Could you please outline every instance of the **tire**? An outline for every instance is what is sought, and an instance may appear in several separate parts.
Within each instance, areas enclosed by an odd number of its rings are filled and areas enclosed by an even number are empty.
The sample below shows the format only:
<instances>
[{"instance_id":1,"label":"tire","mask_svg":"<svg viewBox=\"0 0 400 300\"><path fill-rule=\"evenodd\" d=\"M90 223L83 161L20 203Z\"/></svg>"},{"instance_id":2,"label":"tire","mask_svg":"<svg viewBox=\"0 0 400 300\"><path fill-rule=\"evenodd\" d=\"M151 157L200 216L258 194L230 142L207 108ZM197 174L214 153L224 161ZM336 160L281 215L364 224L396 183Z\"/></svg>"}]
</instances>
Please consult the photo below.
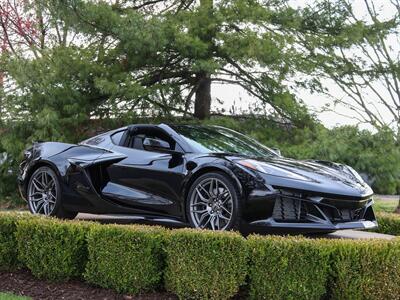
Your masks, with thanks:
<instances>
[{"instance_id":1,"label":"tire","mask_svg":"<svg viewBox=\"0 0 400 300\"><path fill-rule=\"evenodd\" d=\"M53 216L64 219L75 219L77 212L66 211L62 205L61 188L57 174L49 167L44 166L37 169L31 176L28 183L27 192L28 207L32 214L39 214L49 216Z\"/></svg>"},{"instance_id":2,"label":"tire","mask_svg":"<svg viewBox=\"0 0 400 300\"><path fill-rule=\"evenodd\" d=\"M211 172L203 175L196 179L191 186L186 201L186 214L192 228L196 228L216 230L240 230L240 225L241 209L239 201L240 197L237 189L230 178L224 174L219 172Z\"/></svg>"}]
</instances>

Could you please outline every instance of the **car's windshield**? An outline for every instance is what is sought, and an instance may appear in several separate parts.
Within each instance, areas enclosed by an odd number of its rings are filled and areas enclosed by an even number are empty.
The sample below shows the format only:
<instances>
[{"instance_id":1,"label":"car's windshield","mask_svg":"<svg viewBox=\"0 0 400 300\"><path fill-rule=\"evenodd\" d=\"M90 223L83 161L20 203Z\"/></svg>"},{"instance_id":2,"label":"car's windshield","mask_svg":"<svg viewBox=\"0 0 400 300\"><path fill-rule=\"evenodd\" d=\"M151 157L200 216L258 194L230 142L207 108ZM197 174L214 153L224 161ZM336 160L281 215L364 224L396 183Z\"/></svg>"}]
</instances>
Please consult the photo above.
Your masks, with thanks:
<instances>
[{"instance_id":1,"label":"car's windshield","mask_svg":"<svg viewBox=\"0 0 400 300\"><path fill-rule=\"evenodd\" d=\"M197 153L235 153L243 155L258 157L263 156L276 156L277 154L267 147L252 139L232 130L226 128L215 126L178 125L173 127L177 133L179 133L191 146Z\"/></svg>"}]
</instances>

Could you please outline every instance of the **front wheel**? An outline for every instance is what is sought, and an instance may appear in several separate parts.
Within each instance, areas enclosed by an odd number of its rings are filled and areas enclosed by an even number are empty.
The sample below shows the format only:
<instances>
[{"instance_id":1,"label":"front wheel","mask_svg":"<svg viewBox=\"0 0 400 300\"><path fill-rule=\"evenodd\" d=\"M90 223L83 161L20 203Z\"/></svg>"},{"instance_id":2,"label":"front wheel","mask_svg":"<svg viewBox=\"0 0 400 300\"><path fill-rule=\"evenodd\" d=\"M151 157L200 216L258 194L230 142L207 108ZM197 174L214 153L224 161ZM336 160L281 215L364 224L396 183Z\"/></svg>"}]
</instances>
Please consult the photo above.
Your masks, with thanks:
<instances>
[{"instance_id":1,"label":"front wheel","mask_svg":"<svg viewBox=\"0 0 400 300\"><path fill-rule=\"evenodd\" d=\"M239 196L235 187L229 178L225 174L214 172L212 173L207 173L199 177L192 185L188 194L186 209L187 215L191 226L196 228L216 230L234 230L239 229L240 217L240 213Z\"/></svg>"},{"instance_id":2,"label":"front wheel","mask_svg":"<svg viewBox=\"0 0 400 300\"><path fill-rule=\"evenodd\" d=\"M51 168L45 166L37 169L32 175L29 180L27 192L28 203L29 209L32 214L40 214L48 216L54 216L66 219L72 219L76 217L77 213L64 210L61 203L61 190L59 181L57 175Z\"/></svg>"}]
</instances>

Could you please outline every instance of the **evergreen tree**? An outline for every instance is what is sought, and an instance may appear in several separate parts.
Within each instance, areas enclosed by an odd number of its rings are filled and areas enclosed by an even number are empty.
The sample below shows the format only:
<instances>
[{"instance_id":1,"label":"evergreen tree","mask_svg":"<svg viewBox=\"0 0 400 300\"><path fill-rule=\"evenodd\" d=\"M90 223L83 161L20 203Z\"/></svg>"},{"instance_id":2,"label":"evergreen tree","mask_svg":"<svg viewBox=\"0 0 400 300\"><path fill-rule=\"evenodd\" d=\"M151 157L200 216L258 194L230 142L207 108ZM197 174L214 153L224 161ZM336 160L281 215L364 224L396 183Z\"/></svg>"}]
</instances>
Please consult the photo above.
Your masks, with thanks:
<instances>
[{"instance_id":1,"label":"evergreen tree","mask_svg":"<svg viewBox=\"0 0 400 300\"><path fill-rule=\"evenodd\" d=\"M288 5L286 0L258 1L254 0L148 1L120 1L41 0L60 21L71 25L75 34L80 37L75 47L95 54L90 61L105 72L92 75L92 89L106 98L101 107L92 107L93 114L104 113L115 116L124 113L155 108L164 114L175 112L193 115L202 120L210 115L212 83L226 83L240 85L251 95L257 98L276 116L285 120L302 123L309 119L309 114L300 100L295 98L287 82L296 74L310 74L315 66L306 61L310 53L304 46L304 40L313 42L317 48L328 35L335 36L346 26L341 15L325 19L326 14L317 13L321 6L294 9ZM306 85L311 82L297 78L296 85Z\"/></svg>"},{"instance_id":2,"label":"evergreen tree","mask_svg":"<svg viewBox=\"0 0 400 300\"><path fill-rule=\"evenodd\" d=\"M101 118L131 117L140 114L162 115L191 114L202 120L210 115L213 83L228 83L240 86L266 106L273 116L300 126L308 123L312 118L303 103L295 97L296 88L301 87L321 92L320 71L334 55L335 47L350 48L356 40L344 38L361 31L372 35L379 30L361 22L349 22L351 15L341 0L320 1L301 9L295 9L289 5L287 0L219 0L184 1L116 0L110 1L58 0L34 0L33 5L40 8L46 24L49 47L41 47L37 56L4 55L2 65L15 88L4 96L3 103L9 119L31 121L32 137L42 139L70 139L77 136L76 131L90 119ZM332 49L331 57L322 51Z\"/></svg>"}]
</instances>

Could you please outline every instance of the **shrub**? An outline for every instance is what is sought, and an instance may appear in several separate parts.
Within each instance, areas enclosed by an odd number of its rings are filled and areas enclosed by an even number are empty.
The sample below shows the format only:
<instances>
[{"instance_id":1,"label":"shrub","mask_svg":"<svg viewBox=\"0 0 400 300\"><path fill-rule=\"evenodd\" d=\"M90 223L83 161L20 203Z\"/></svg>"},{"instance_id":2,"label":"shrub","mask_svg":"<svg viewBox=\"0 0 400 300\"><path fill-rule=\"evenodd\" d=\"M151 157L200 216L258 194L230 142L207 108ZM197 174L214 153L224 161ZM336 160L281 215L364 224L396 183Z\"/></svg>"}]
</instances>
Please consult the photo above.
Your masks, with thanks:
<instances>
[{"instance_id":1,"label":"shrub","mask_svg":"<svg viewBox=\"0 0 400 300\"><path fill-rule=\"evenodd\" d=\"M162 278L163 265L162 250L162 234L166 233L162 228L153 226L138 226L98 225L91 228L88 238L88 244L89 260L84 277L89 282L107 288L112 288L120 292L133 293L137 293L153 289L159 285Z\"/></svg>"},{"instance_id":2,"label":"shrub","mask_svg":"<svg viewBox=\"0 0 400 300\"><path fill-rule=\"evenodd\" d=\"M169 234L166 245L166 258L165 283L167 290L175 293L182 299L194 298L195 299L228 299L233 296L238 292L240 285L244 283L246 273L247 249L245 239L237 233L227 232L220 232L202 231L190 229L174 230Z\"/></svg>"},{"instance_id":3,"label":"shrub","mask_svg":"<svg viewBox=\"0 0 400 300\"><path fill-rule=\"evenodd\" d=\"M17 222L24 217L30 216L27 214L2 212L0 215L0 269L5 270L11 270L17 268L19 264L17 254L17 242L15 237L15 233L17 228Z\"/></svg>"},{"instance_id":4,"label":"shrub","mask_svg":"<svg viewBox=\"0 0 400 300\"><path fill-rule=\"evenodd\" d=\"M263 237L255 235L249 237L248 241L250 249L249 286L250 299L320 299L325 293L329 267L329 249L324 244L323 240L313 240L296 237Z\"/></svg>"},{"instance_id":5,"label":"shrub","mask_svg":"<svg viewBox=\"0 0 400 300\"><path fill-rule=\"evenodd\" d=\"M331 274L329 282L329 295L331 299L398 299L400 294L400 241L370 240L363 241L343 240L331 241L329 243L333 250L331 260Z\"/></svg>"},{"instance_id":6,"label":"shrub","mask_svg":"<svg viewBox=\"0 0 400 300\"><path fill-rule=\"evenodd\" d=\"M66 280L72 277L78 277L82 275L87 261L87 253L86 236L91 224L87 222L70 222L47 218L36 217L34 218L20 220L17 225L16 237L18 245L18 256L25 266L29 268L35 276L52 280Z\"/></svg>"},{"instance_id":7,"label":"shrub","mask_svg":"<svg viewBox=\"0 0 400 300\"><path fill-rule=\"evenodd\" d=\"M378 223L379 227L376 230L376 232L400 236L400 214L390 213L378 213L377 216Z\"/></svg>"}]
</instances>

